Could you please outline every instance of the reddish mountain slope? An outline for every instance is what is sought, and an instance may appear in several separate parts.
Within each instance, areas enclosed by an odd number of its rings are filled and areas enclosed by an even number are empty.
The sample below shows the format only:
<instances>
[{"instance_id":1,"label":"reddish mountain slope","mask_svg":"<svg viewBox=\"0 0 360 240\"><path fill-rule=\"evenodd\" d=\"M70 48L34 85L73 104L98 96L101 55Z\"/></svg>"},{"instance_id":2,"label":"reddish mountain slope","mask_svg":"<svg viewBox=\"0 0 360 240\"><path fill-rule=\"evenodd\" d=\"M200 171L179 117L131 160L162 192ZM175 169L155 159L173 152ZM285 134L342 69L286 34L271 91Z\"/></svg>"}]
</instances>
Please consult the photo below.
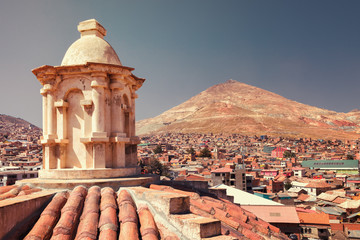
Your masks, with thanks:
<instances>
[{"instance_id":1,"label":"reddish mountain slope","mask_svg":"<svg viewBox=\"0 0 360 240\"><path fill-rule=\"evenodd\" d=\"M348 113L340 113L303 104L287 99L281 96L265 90L232 80L230 80L224 83L213 86L179 105L167 111L156 117L137 122L137 134L141 135L156 132L202 132L206 133L210 132L217 133L222 132L229 133L254 134L265 134L279 136L294 136L324 138L338 138L355 139L360 136L358 133L360 125L360 111L352 111Z\"/></svg>"}]
</instances>

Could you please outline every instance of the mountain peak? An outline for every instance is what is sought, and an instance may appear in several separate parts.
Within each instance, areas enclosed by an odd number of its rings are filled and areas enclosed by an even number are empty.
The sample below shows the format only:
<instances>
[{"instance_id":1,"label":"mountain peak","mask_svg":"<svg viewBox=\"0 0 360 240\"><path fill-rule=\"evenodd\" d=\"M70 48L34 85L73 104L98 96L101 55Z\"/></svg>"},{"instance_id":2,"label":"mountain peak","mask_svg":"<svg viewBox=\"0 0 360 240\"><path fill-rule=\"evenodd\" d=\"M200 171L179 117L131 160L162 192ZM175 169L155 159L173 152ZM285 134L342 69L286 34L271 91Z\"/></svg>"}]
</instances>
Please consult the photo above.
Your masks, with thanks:
<instances>
[{"instance_id":1,"label":"mountain peak","mask_svg":"<svg viewBox=\"0 0 360 240\"><path fill-rule=\"evenodd\" d=\"M139 135L154 132L215 133L238 133L248 135L260 135L264 134L278 136L290 136L313 137L325 139L330 138L339 138L354 139L359 138L360 126L360 115L352 113L340 113L307 105L293 101L272 92L231 79L224 82L213 86L209 88L179 105L174 107L158 116L153 118L140 121L137 124L137 132Z\"/></svg>"},{"instance_id":2,"label":"mountain peak","mask_svg":"<svg viewBox=\"0 0 360 240\"><path fill-rule=\"evenodd\" d=\"M226 81L225 84L228 84L241 83L237 81L232 79L230 79Z\"/></svg>"}]
</instances>

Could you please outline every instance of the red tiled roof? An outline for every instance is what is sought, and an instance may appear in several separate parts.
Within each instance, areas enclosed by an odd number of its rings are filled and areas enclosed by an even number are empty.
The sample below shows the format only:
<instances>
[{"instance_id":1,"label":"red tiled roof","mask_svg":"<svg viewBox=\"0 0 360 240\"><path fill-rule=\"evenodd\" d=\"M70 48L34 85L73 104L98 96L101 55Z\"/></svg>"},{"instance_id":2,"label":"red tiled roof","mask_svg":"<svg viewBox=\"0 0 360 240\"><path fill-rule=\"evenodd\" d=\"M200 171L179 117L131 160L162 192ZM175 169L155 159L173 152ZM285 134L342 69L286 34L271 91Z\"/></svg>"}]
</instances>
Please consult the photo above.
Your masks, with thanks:
<instances>
[{"instance_id":1,"label":"red tiled roof","mask_svg":"<svg viewBox=\"0 0 360 240\"><path fill-rule=\"evenodd\" d=\"M335 198L332 202L338 204L340 204L346 202L348 199L340 197Z\"/></svg>"},{"instance_id":2,"label":"red tiled roof","mask_svg":"<svg viewBox=\"0 0 360 240\"><path fill-rule=\"evenodd\" d=\"M16 185L11 185L9 186L1 186L0 189L0 200L8 199L9 198L13 198L19 196L32 194L32 193L41 191L41 189L37 188L31 188L30 186L26 185L20 185L22 186Z\"/></svg>"},{"instance_id":3,"label":"red tiled roof","mask_svg":"<svg viewBox=\"0 0 360 240\"><path fill-rule=\"evenodd\" d=\"M323 181L313 181L309 183L304 187L315 188L329 188L332 186L327 183Z\"/></svg>"},{"instance_id":4,"label":"red tiled roof","mask_svg":"<svg viewBox=\"0 0 360 240\"><path fill-rule=\"evenodd\" d=\"M193 174L188 174L190 175L186 176L186 180L189 181L207 181L207 179L206 179L202 176L197 175Z\"/></svg>"},{"instance_id":5,"label":"red tiled roof","mask_svg":"<svg viewBox=\"0 0 360 240\"><path fill-rule=\"evenodd\" d=\"M300 220L300 223L309 224L316 224L325 225L329 225L329 215L325 213L311 213L297 212L298 215Z\"/></svg>"},{"instance_id":6,"label":"red tiled roof","mask_svg":"<svg viewBox=\"0 0 360 240\"><path fill-rule=\"evenodd\" d=\"M299 220L295 207L291 206L270 206L272 207L266 206L243 206L241 207L253 213L257 216L270 223L299 223Z\"/></svg>"},{"instance_id":7,"label":"red tiled roof","mask_svg":"<svg viewBox=\"0 0 360 240\"><path fill-rule=\"evenodd\" d=\"M300 194L297 199L301 201L306 201L310 196L311 195L305 194Z\"/></svg>"},{"instance_id":8,"label":"red tiled roof","mask_svg":"<svg viewBox=\"0 0 360 240\"><path fill-rule=\"evenodd\" d=\"M67 192L61 192L55 195L51 201L42 213L39 219L25 238L25 240L38 239L75 239L101 239L105 240L118 239L140 239L147 240L158 239L159 233L151 213L145 204L137 210L136 204L127 190L121 190L116 198L115 192L110 188L99 189L96 185L88 189L79 185L69 193ZM119 213L117 217L117 209L119 209ZM120 234L118 232L120 222ZM140 224L140 232L138 227Z\"/></svg>"},{"instance_id":9,"label":"red tiled roof","mask_svg":"<svg viewBox=\"0 0 360 240\"><path fill-rule=\"evenodd\" d=\"M212 170L211 173L228 173L233 172L233 169L229 168L227 168L223 167L225 168L221 168L214 170Z\"/></svg>"},{"instance_id":10,"label":"red tiled roof","mask_svg":"<svg viewBox=\"0 0 360 240\"><path fill-rule=\"evenodd\" d=\"M242 234L247 238L239 238L242 239L264 239L271 235L276 239L286 238L286 236L282 234L278 228L259 218L252 213L228 201L221 200L206 196L200 196L196 193L182 191L166 186L156 185L152 184L149 188L169 192L174 192L190 196L190 211L195 214L206 217L213 218L220 220L222 224L225 228L231 228L229 235L234 237L238 237Z\"/></svg>"}]
</instances>

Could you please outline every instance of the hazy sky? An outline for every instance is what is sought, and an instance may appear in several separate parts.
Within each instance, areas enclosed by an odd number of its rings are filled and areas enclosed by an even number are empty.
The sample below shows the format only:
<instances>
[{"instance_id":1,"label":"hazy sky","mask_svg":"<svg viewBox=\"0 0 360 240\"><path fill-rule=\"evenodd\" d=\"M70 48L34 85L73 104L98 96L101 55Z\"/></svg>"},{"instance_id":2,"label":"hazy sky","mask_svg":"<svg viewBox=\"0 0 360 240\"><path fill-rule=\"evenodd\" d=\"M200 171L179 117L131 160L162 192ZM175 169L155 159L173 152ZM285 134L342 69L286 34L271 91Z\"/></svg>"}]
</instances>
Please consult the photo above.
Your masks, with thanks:
<instances>
[{"instance_id":1,"label":"hazy sky","mask_svg":"<svg viewBox=\"0 0 360 240\"><path fill-rule=\"evenodd\" d=\"M153 117L177 105L213 85L232 79L271 91L293 100L318 107L344 112L360 107L360 1L302 0L295 1L259 0L144 0L112 1L70 0L66 1L44 0L0 0L0 77L1 81L0 94L0 113L20 117L36 125L41 126L41 96L39 92L41 85L30 70L43 65L59 66L68 47L80 36L76 28L80 21L95 18L107 29L108 33L105 39L113 46L123 65L135 68L134 74L147 80L139 91L136 108L137 120Z\"/></svg>"}]
</instances>

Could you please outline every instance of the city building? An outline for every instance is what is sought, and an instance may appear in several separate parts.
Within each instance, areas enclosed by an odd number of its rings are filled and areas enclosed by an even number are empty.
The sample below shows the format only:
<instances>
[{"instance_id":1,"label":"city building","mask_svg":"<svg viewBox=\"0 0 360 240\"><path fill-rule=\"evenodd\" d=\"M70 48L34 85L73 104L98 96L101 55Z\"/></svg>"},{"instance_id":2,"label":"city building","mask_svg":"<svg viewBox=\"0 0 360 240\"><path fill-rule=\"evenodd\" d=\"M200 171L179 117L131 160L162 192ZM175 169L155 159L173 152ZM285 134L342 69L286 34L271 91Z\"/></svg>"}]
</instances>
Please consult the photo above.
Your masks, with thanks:
<instances>
[{"instance_id":1,"label":"city building","mask_svg":"<svg viewBox=\"0 0 360 240\"><path fill-rule=\"evenodd\" d=\"M211 171L211 179L213 186L224 184L230 186L232 186L238 189L245 191L247 190L246 185L246 172L242 165L228 164L223 168L221 168Z\"/></svg>"},{"instance_id":2,"label":"city building","mask_svg":"<svg viewBox=\"0 0 360 240\"><path fill-rule=\"evenodd\" d=\"M315 169L319 169L319 171L329 171L329 170L333 171L337 173L358 174L359 174L359 161L357 160L305 160L307 161L302 161L301 166L305 168Z\"/></svg>"}]
</instances>

